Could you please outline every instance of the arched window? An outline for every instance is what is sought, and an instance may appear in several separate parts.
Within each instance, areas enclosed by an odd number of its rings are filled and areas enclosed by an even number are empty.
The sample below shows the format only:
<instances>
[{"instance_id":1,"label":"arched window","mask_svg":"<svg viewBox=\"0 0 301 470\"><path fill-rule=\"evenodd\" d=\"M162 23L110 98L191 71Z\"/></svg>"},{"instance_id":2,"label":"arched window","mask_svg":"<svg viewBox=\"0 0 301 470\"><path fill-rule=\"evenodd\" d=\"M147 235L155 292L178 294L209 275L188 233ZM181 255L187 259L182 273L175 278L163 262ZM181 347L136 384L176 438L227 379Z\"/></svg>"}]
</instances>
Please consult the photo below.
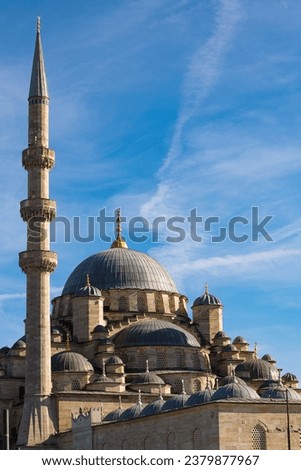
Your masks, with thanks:
<instances>
[{"instance_id":1,"label":"arched window","mask_svg":"<svg viewBox=\"0 0 301 470\"><path fill-rule=\"evenodd\" d=\"M200 429L194 429L193 434L193 449L197 450L198 449L202 449L202 444L201 433Z\"/></svg>"},{"instance_id":2,"label":"arched window","mask_svg":"<svg viewBox=\"0 0 301 470\"><path fill-rule=\"evenodd\" d=\"M257 424L252 430L252 449L261 450L266 450L266 433L264 427L259 424Z\"/></svg>"},{"instance_id":3,"label":"arched window","mask_svg":"<svg viewBox=\"0 0 301 470\"><path fill-rule=\"evenodd\" d=\"M122 312L127 312L128 310L128 302L126 297L125 296L121 296L119 299L119 311Z\"/></svg>"},{"instance_id":4,"label":"arched window","mask_svg":"<svg viewBox=\"0 0 301 470\"><path fill-rule=\"evenodd\" d=\"M163 313L163 304L161 294L158 292L156 292L155 295L155 311L158 313Z\"/></svg>"},{"instance_id":5,"label":"arched window","mask_svg":"<svg viewBox=\"0 0 301 470\"><path fill-rule=\"evenodd\" d=\"M19 400L22 401L24 400L25 392L25 388L24 386L20 386L19 389Z\"/></svg>"},{"instance_id":6,"label":"arched window","mask_svg":"<svg viewBox=\"0 0 301 470\"><path fill-rule=\"evenodd\" d=\"M197 392L201 390L201 384L199 379L195 379L193 382L192 386L193 392Z\"/></svg>"},{"instance_id":7,"label":"arched window","mask_svg":"<svg viewBox=\"0 0 301 470\"><path fill-rule=\"evenodd\" d=\"M167 449L170 450L174 450L175 448L175 434L172 432L168 434L167 439Z\"/></svg>"}]
</instances>

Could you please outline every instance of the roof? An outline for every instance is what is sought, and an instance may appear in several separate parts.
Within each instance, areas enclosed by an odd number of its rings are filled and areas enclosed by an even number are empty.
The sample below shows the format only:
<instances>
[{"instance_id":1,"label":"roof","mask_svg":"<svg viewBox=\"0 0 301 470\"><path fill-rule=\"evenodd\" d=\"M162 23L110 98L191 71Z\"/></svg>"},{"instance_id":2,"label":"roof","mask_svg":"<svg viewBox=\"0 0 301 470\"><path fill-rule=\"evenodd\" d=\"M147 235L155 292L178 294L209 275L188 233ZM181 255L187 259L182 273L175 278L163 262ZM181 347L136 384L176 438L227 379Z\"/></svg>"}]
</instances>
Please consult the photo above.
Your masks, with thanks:
<instances>
[{"instance_id":1,"label":"roof","mask_svg":"<svg viewBox=\"0 0 301 470\"><path fill-rule=\"evenodd\" d=\"M208 388L205 389L194 393L190 396L185 404L185 407L197 405L210 401L211 398L215 390Z\"/></svg>"},{"instance_id":2,"label":"roof","mask_svg":"<svg viewBox=\"0 0 301 470\"><path fill-rule=\"evenodd\" d=\"M60 352L56 354L51 357L51 368L53 372L67 371L70 372L83 372L94 371L93 367L90 363L85 357L78 353L70 351L63 351L65 352Z\"/></svg>"},{"instance_id":3,"label":"roof","mask_svg":"<svg viewBox=\"0 0 301 470\"><path fill-rule=\"evenodd\" d=\"M218 388L211 397L211 401L231 398L250 399L260 399L260 397L255 390L254 390L246 384L239 383L234 376L233 380L226 384Z\"/></svg>"},{"instance_id":4,"label":"roof","mask_svg":"<svg viewBox=\"0 0 301 470\"><path fill-rule=\"evenodd\" d=\"M186 404L190 396L185 393L181 393L167 400L166 401L162 407L161 411L165 411L178 409L183 408Z\"/></svg>"},{"instance_id":5,"label":"roof","mask_svg":"<svg viewBox=\"0 0 301 470\"><path fill-rule=\"evenodd\" d=\"M118 348L144 346L171 346L194 347L200 347L200 344L194 336L177 325L167 321L155 319L146 319L135 323L124 329L117 334L114 339L115 346Z\"/></svg>"},{"instance_id":6,"label":"roof","mask_svg":"<svg viewBox=\"0 0 301 470\"><path fill-rule=\"evenodd\" d=\"M142 411L141 414L141 416L147 416L155 414L160 413L165 402L162 396L161 395L158 399L151 403L146 406L145 407Z\"/></svg>"},{"instance_id":7,"label":"roof","mask_svg":"<svg viewBox=\"0 0 301 470\"><path fill-rule=\"evenodd\" d=\"M177 289L172 279L166 270L155 260L146 254L133 250L121 248L114 248L94 254L83 261L76 267L67 280L63 290L62 295L69 294L73 294L86 284L86 277L88 273L92 285L99 290L120 289L143 289L155 291L163 291L177 293Z\"/></svg>"},{"instance_id":8,"label":"roof","mask_svg":"<svg viewBox=\"0 0 301 470\"><path fill-rule=\"evenodd\" d=\"M197 306L208 305L212 305L221 306L222 304L220 300L216 297L208 292L208 290L206 286L204 294L196 298L193 304L193 307Z\"/></svg>"},{"instance_id":9,"label":"roof","mask_svg":"<svg viewBox=\"0 0 301 470\"><path fill-rule=\"evenodd\" d=\"M157 384L161 385L165 384L164 380L155 373L153 372L148 371L143 373L142 373L135 377L131 383L140 384Z\"/></svg>"},{"instance_id":10,"label":"roof","mask_svg":"<svg viewBox=\"0 0 301 470\"><path fill-rule=\"evenodd\" d=\"M36 39L34 55L33 61L31 78L29 94L29 98L34 97L48 97L48 93L46 75L43 54L41 38L40 31L40 22L38 17Z\"/></svg>"},{"instance_id":11,"label":"roof","mask_svg":"<svg viewBox=\"0 0 301 470\"><path fill-rule=\"evenodd\" d=\"M274 365L267 361L260 359L256 358L254 359L245 361L242 363L237 365L235 371L236 375L244 379L251 379L269 380L273 379L274 380L278 380L279 373L277 369Z\"/></svg>"}]
</instances>

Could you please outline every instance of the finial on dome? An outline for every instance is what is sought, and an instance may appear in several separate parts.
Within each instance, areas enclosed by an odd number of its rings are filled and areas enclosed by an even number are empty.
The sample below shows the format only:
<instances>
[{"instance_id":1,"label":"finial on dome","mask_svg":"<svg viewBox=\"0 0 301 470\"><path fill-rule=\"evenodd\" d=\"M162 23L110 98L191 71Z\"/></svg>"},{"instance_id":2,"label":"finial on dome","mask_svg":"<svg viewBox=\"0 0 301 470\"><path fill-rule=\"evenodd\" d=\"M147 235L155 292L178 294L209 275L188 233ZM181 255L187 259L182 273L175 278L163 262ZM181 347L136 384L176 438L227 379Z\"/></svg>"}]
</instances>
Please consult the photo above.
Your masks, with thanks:
<instances>
[{"instance_id":1,"label":"finial on dome","mask_svg":"<svg viewBox=\"0 0 301 470\"><path fill-rule=\"evenodd\" d=\"M67 333L66 338L66 351L68 351L69 353L70 349L70 337L69 333Z\"/></svg>"},{"instance_id":2,"label":"finial on dome","mask_svg":"<svg viewBox=\"0 0 301 470\"><path fill-rule=\"evenodd\" d=\"M254 348L255 357L258 358L258 349L257 344L255 341Z\"/></svg>"},{"instance_id":3,"label":"finial on dome","mask_svg":"<svg viewBox=\"0 0 301 470\"><path fill-rule=\"evenodd\" d=\"M185 384L184 380L183 379L181 380L182 386L182 394L185 395L186 395Z\"/></svg>"},{"instance_id":4,"label":"finial on dome","mask_svg":"<svg viewBox=\"0 0 301 470\"><path fill-rule=\"evenodd\" d=\"M117 408L122 409L122 398L123 397L119 396L119 407Z\"/></svg>"},{"instance_id":5,"label":"finial on dome","mask_svg":"<svg viewBox=\"0 0 301 470\"><path fill-rule=\"evenodd\" d=\"M103 359L102 362L102 377L106 377L105 366L105 359Z\"/></svg>"},{"instance_id":6,"label":"finial on dome","mask_svg":"<svg viewBox=\"0 0 301 470\"><path fill-rule=\"evenodd\" d=\"M86 276L86 287L90 287L91 286L90 281L90 277L88 273Z\"/></svg>"},{"instance_id":7,"label":"finial on dome","mask_svg":"<svg viewBox=\"0 0 301 470\"><path fill-rule=\"evenodd\" d=\"M146 363L146 373L149 373L149 362L147 358Z\"/></svg>"},{"instance_id":8,"label":"finial on dome","mask_svg":"<svg viewBox=\"0 0 301 470\"><path fill-rule=\"evenodd\" d=\"M122 237L121 234L122 230L121 223L121 211L119 207L116 211L116 238L114 242L112 243L111 248L128 248L128 247L125 241Z\"/></svg>"},{"instance_id":9,"label":"finial on dome","mask_svg":"<svg viewBox=\"0 0 301 470\"><path fill-rule=\"evenodd\" d=\"M41 27L41 20L39 16L37 18L37 33L40 33Z\"/></svg>"},{"instance_id":10,"label":"finial on dome","mask_svg":"<svg viewBox=\"0 0 301 470\"><path fill-rule=\"evenodd\" d=\"M141 394L141 390L138 390L138 404L141 405L142 405Z\"/></svg>"},{"instance_id":11,"label":"finial on dome","mask_svg":"<svg viewBox=\"0 0 301 470\"><path fill-rule=\"evenodd\" d=\"M208 294L209 290L208 292L208 282L206 282L205 285L205 294Z\"/></svg>"},{"instance_id":12,"label":"finial on dome","mask_svg":"<svg viewBox=\"0 0 301 470\"><path fill-rule=\"evenodd\" d=\"M162 400L163 400L162 391L162 386L163 385L159 384L159 399Z\"/></svg>"}]
</instances>

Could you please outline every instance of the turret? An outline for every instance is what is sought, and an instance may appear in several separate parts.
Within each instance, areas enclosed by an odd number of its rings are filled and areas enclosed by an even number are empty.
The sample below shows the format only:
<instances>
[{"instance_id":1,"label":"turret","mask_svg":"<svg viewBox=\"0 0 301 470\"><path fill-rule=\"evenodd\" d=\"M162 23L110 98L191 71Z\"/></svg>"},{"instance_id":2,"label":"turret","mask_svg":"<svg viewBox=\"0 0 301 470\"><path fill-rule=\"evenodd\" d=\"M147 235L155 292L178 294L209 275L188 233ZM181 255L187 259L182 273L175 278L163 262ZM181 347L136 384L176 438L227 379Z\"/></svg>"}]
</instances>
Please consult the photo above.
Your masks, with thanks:
<instances>
[{"instance_id":1,"label":"turret","mask_svg":"<svg viewBox=\"0 0 301 470\"><path fill-rule=\"evenodd\" d=\"M222 311L223 306L218 298L208 292L208 287L206 283L204 294L195 299L192 307L193 313L193 321L201 334L208 342L211 342L217 332L223 330Z\"/></svg>"}]
</instances>

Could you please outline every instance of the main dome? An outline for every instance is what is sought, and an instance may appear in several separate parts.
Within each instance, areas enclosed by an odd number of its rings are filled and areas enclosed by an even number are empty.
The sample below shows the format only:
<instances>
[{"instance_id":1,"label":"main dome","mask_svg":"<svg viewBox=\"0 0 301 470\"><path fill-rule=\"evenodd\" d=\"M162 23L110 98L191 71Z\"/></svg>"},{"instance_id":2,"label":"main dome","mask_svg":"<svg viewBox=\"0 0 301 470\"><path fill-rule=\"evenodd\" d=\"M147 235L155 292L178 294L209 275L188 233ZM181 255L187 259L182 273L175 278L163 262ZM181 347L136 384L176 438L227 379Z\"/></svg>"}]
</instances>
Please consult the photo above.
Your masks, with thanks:
<instances>
[{"instance_id":1,"label":"main dome","mask_svg":"<svg viewBox=\"0 0 301 470\"><path fill-rule=\"evenodd\" d=\"M172 279L168 273L159 263L149 256L143 253L137 251L124 248L112 248L108 250L94 254L83 261L76 267L67 280L63 290L62 295L69 294L73 294L81 288L86 285L86 278L88 273L92 285L100 290L119 289L145 289L155 291L161 291L177 293L178 291Z\"/></svg>"}]
</instances>

